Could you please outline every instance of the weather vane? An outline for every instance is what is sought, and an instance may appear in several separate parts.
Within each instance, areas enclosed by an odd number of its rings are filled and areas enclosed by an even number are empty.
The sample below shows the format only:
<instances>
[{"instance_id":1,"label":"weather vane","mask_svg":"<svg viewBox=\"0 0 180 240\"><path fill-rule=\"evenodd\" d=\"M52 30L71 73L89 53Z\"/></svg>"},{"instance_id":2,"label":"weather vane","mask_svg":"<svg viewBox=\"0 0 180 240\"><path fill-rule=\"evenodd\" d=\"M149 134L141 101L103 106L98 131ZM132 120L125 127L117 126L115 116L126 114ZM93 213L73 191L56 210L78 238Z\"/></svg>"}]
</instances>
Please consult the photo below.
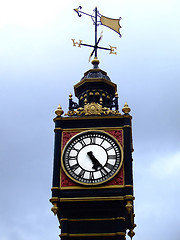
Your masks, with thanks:
<instances>
[{"instance_id":1,"label":"weather vane","mask_svg":"<svg viewBox=\"0 0 180 240\"><path fill-rule=\"evenodd\" d=\"M94 45L86 44L82 43L82 40L79 40L79 42L76 42L75 39L72 39L73 43L73 46L77 46L79 47L83 46L92 47L93 49L93 50L90 55L89 60L89 62L94 53L94 58L97 59L97 50L100 49L107 50L111 51L108 53L112 54L116 54L118 53L114 51L118 48L109 45L110 48L107 48L98 46L98 45L102 38L102 31L98 40L97 38L97 28L99 25L103 25L110 28L111 29L118 33L121 38L120 29L121 28L120 23L121 17L118 19L112 19L104 16L100 14L96 6L94 10L94 16L87 13L81 11L82 7L80 6L77 8L73 10L78 14L79 18L80 16L81 18L82 14L89 16L90 16L95 26L95 43Z\"/></svg>"}]
</instances>

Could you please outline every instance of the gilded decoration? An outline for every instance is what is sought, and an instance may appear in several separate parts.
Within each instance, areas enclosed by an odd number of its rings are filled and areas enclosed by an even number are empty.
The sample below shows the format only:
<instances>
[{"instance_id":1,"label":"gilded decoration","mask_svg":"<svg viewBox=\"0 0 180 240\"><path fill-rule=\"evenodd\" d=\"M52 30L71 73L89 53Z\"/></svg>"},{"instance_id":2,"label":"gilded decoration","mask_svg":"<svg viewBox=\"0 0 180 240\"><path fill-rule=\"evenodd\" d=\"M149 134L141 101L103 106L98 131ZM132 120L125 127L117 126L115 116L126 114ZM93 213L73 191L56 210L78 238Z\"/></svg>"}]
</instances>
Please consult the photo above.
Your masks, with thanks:
<instances>
[{"instance_id":1,"label":"gilded decoration","mask_svg":"<svg viewBox=\"0 0 180 240\"><path fill-rule=\"evenodd\" d=\"M77 108L77 110L70 110L64 115L67 116L74 116L87 115L85 116L94 115L121 115L121 113L117 110L112 110L106 107L104 107L100 104L93 102L91 103L85 104L83 109L83 107Z\"/></svg>"},{"instance_id":2,"label":"gilded decoration","mask_svg":"<svg viewBox=\"0 0 180 240\"><path fill-rule=\"evenodd\" d=\"M85 115L101 115L102 109L102 105L95 103L90 103L86 105L85 104L84 109Z\"/></svg>"},{"instance_id":3,"label":"gilded decoration","mask_svg":"<svg viewBox=\"0 0 180 240\"><path fill-rule=\"evenodd\" d=\"M135 234L135 233L132 228L128 233L128 235L130 236L131 240Z\"/></svg>"},{"instance_id":4,"label":"gilded decoration","mask_svg":"<svg viewBox=\"0 0 180 240\"><path fill-rule=\"evenodd\" d=\"M57 116L61 116L64 112L62 109L61 105L59 103L59 105L55 111L55 113Z\"/></svg>"},{"instance_id":5,"label":"gilded decoration","mask_svg":"<svg viewBox=\"0 0 180 240\"><path fill-rule=\"evenodd\" d=\"M129 114L129 113L131 110L128 105L127 102L124 104L124 108L123 106L122 110L125 114Z\"/></svg>"},{"instance_id":6,"label":"gilded decoration","mask_svg":"<svg viewBox=\"0 0 180 240\"><path fill-rule=\"evenodd\" d=\"M57 203L53 203L53 208L52 206L51 211L55 214L53 215L57 215L57 214L59 210Z\"/></svg>"},{"instance_id":7,"label":"gilded decoration","mask_svg":"<svg viewBox=\"0 0 180 240\"><path fill-rule=\"evenodd\" d=\"M127 203L125 207L127 210L129 214L130 214L133 208L132 203L131 201L127 201Z\"/></svg>"}]
</instances>

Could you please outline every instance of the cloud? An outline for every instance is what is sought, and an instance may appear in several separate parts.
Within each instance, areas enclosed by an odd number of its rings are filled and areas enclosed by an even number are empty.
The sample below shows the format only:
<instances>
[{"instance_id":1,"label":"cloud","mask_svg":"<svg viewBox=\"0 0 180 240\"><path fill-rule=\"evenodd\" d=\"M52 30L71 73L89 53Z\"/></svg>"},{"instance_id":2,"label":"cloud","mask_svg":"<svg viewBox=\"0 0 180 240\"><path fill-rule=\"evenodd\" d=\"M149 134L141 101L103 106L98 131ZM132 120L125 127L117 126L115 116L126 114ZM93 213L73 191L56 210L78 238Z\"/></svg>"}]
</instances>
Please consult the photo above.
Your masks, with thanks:
<instances>
[{"instance_id":1,"label":"cloud","mask_svg":"<svg viewBox=\"0 0 180 240\"><path fill-rule=\"evenodd\" d=\"M154 178L156 178L160 180L164 180L171 179L171 181L174 179L179 178L180 181L180 152L174 152L176 153L165 155L164 155L155 160L150 167L149 171L153 174Z\"/></svg>"},{"instance_id":2,"label":"cloud","mask_svg":"<svg viewBox=\"0 0 180 240\"><path fill-rule=\"evenodd\" d=\"M87 60L92 49L86 48L73 48L71 38L82 39L84 43L94 43L94 27L91 19L86 16L79 18L72 8L82 5L84 11L91 13L96 4L102 14L108 17L122 17L121 23L122 27L121 31L123 35L121 39L110 29L100 26L98 31L103 30L104 36L101 44L105 47L111 44L118 47L118 56L113 56L106 52L99 51L100 67L107 72L113 82L117 83L118 89L120 110L127 101L132 110L133 121L134 159L135 210L137 227L134 239L159 240L179 239L179 227L180 223L178 206L180 182L179 121L180 113L179 109L180 97L179 92L180 84L179 59L180 55L178 41L180 37L178 29L179 15L179 1L171 0L162 0L112 1L110 7L109 0L76 1L68 0L34 0L30 1L22 0L8 0L0 2L0 39L1 43L0 54L1 68L0 72L1 86L0 103L1 113L1 141L0 148L1 180L0 185L2 193L1 203L0 228L2 240L58 239L59 232L57 219L50 211L51 205L48 200L51 194L51 183L53 163L53 124L54 111L60 102L64 111L67 112L68 104L68 95L73 89L73 84L77 83L88 69L92 67ZM78 100L73 96L74 101Z\"/></svg>"},{"instance_id":3,"label":"cloud","mask_svg":"<svg viewBox=\"0 0 180 240\"><path fill-rule=\"evenodd\" d=\"M0 27L4 27L4 26L9 24L18 25L26 27L32 27L34 28L41 27L48 24L55 18L57 14L60 14L61 10L62 12L65 5L66 5L64 1L52 0L54 1L42 0L33 0L29 1L23 0L19 0L15 1L11 0L7 0L5 1L1 1L0 6Z\"/></svg>"},{"instance_id":4,"label":"cloud","mask_svg":"<svg viewBox=\"0 0 180 240\"><path fill-rule=\"evenodd\" d=\"M148 232L151 232L146 236L146 240L155 239L162 239L167 240L171 238L178 239L179 228L178 227L180 223L179 211L177 207L178 200L176 200L180 198L179 188L180 190L180 152L169 153L168 154L164 153L154 153L153 152L154 156L151 154L145 158L146 162L136 163L135 180L135 194L136 198L135 203L135 208L137 228L136 230L137 234L137 239L143 239L143 235Z\"/></svg>"}]
</instances>

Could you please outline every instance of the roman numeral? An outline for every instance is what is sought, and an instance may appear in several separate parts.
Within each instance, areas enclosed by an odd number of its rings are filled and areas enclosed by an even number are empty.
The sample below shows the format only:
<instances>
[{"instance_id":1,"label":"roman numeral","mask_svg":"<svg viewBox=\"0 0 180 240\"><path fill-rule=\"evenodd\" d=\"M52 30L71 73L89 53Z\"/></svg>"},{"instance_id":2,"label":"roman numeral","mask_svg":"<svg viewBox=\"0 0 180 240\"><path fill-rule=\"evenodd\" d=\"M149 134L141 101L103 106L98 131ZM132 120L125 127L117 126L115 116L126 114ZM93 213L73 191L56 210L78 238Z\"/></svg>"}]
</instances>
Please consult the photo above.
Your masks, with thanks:
<instances>
[{"instance_id":1,"label":"roman numeral","mask_svg":"<svg viewBox=\"0 0 180 240\"><path fill-rule=\"evenodd\" d=\"M112 171L114 167L112 164L106 163L105 167Z\"/></svg>"},{"instance_id":2,"label":"roman numeral","mask_svg":"<svg viewBox=\"0 0 180 240\"><path fill-rule=\"evenodd\" d=\"M108 173L103 167L101 170L100 168L101 175L104 176L108 174Z\"/></svg>"},{"instance_id":3,"label":"roman numeral","mask_svg":"<svg viewBox=\"0 0 180 240\"><path fill-rule=\"evenodd\" d=\"M116 157L116 155L108 155L108 159L115 159Z\"/></svg>"},{"instance_id":4,"label":"roman numeral","mask_svg":"<svg viewBox=\"0 0 180 240\"><path fill-rule=\"evenodd\" d=\"M114 148L112 147L114 146L109 146L111 147L106 148L106 151L108 151Z\"/></svg>"},{"instance_id":5,"label":"roman numeral","mask_svg":"<svg viewBox=\"0 0 180 240\"><path fill-rule=\"evenodd\" d=\"M83 177L85 173L85 170L82 169L78 175L79 177Z\"/></svg>"},{"instance_id":6,"label":"roman numeral","mask_svg":"<svg viewBox=\"0 0 180 240\"><path fill-rule=\"evenodd\" d=\"M81 150L74 148L76 147L72 147L72 150L74 150L78 152Z\"/></svg>"},{"instance_id":7,"label":"roman numeral","mask_svg":"<svg viewBox=\"0 0 180 240\"><path fill-rule=\"evenodd\" d=\"M90 144L95 144L96 140L96 138L92 136L90 136Z\"/></svg>"},{"instance_id":8,"label":"roman numeral","mask_svg":"<svg viewBox=\"0 0 180 240\"><path fill-rule=\"evenodd\" d=\"M90 172L89 178L90 180L94 180L94 173L92 172Z\"/></svg>"},{"instance_id":9,"label":"roman numeral","mask_svg":"<svg viewBox=\"0 0 180 240\"><path fill-rule=\"evenodd\" d=\"M76 156L69 156L69 160L76 160Z\"/></svg>"},{"instance_id":10,"label":"roman numeral","mask_svg":"<svg viewBox=\"0 0 180 240\"><path fill-rule=\"evenodd\" d=\"M83 148L86 144L84 140L83 139L79 141L81 144Z\"/></svg>"},{"instance_id":11,"label":"roman numeral","mask_svg":"<svg viewBox=\"0 0 180 240\"><path fill-rule=\"evenodd\" d=\"M79 165L77 164L76 164L72 166L70 166L70 167L72 171L75 171L78 167L79 169Z\"/></svg>"}]
</instances>

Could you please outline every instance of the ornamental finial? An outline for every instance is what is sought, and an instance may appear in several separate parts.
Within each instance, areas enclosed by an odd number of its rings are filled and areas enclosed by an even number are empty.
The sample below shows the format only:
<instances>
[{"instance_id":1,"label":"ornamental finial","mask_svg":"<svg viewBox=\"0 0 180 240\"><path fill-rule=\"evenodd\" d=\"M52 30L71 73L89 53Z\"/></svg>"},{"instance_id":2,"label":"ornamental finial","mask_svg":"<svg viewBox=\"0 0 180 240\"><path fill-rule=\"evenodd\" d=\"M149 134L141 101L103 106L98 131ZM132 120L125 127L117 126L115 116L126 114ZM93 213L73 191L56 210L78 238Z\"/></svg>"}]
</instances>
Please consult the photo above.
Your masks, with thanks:
<instances>
[{"instance_id":1,"label":"ornamental finial","mask_svg":"<svg viewBox=\"0 0 180 240\"><path fill-rule=\"evenodd\" d=\"M69 97L69 99L72 99L72 94L70 92Z\"/></svg>"},{"instance_id":2,"label":"ornamental finial","mask_svg":"<svg viewBox=\"0 0 180 240\"><path fill-rule=\"evenodd\" d=\"M125 207L127 210L129 214L130 214L133 208L131 201L127 201L127 203Z\"/></svg>"},{"instance_id":3,"label":"ornamental finial","mask_svg":"<svg viewBox=\"0 0 180 240\"><path fill-rule=\"evenodd\" d=\"M93 65L96 64L98 65L100 62L98 58L96 57L94 57L94 58L91 62Z\"/></svg>"},{"instance_id":4,"label":"ornamental finial","mask_svg":"<svg viewBox=\"0 0 180 240\"><path fill-rule=\"evenodd\" d=\"M57 203L52 204L54 205L51 209L51 211L55 214L53 215L57 215L57 214L59 210L58 205L57 207Z\"/></svg>"},{"instance_id":5,"label":"ornamental finial","mask_svg":"<svg viewBox=\"0 0 180 240\"><path fill-rule=\"evenodd\" d=\"M61 105L59 103L59 105L55 111L55 113L57 116L61 116L64 112L62 109Z\"/></svg>"},{"instance_id":6,"label":"ornamental finial","mask_svg":"<svg viewBox=\"0 0 180 240\"><path fill-rule=\"evenodd\" d=\"M132 239L135 234L135 233L132 228L128 233L129 237Z\"/></svg>"},{"instance_id":7,"label":"ornamental finial","mask_svg":"<svg viewBox=\"0 0 180 240\"><path fill-rule=\"evenodd\" d=\"M122 110L125 114L129 114L129 113L131 110L128 105L127 102L125 102L124 107L123 106Z\"/></svg>"},{"instance_id":8,"label":"ornamental finial","mask_svg":"<svg viewBox=\"0 0 180 240\"><path fill-rule=\"evenodd\" d=\"M86 105L88 101L87 98L85 98L84 103Z\"/></svg>"}]
</instances>

